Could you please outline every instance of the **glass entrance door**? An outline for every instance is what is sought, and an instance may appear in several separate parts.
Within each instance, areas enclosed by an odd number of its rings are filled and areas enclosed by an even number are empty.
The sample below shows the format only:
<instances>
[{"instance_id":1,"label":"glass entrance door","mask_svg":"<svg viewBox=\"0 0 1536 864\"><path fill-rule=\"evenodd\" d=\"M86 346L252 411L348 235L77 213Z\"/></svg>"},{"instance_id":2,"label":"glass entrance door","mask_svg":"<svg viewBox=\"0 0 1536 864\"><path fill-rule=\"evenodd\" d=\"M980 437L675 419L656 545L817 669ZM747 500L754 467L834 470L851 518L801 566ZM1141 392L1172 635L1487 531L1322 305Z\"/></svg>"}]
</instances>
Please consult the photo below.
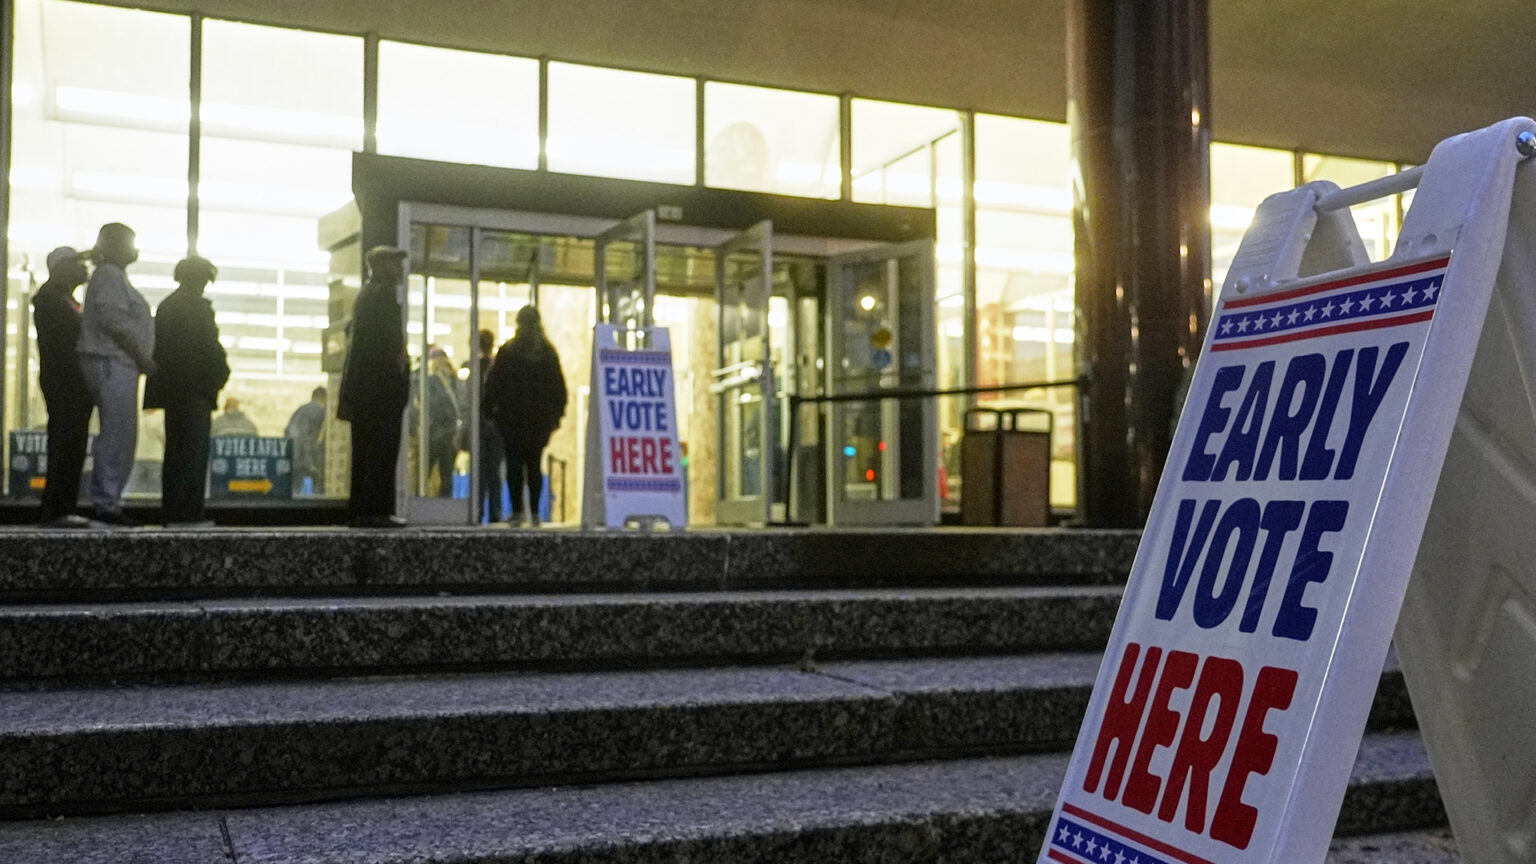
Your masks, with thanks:
<instances>
[{"instance_id":1,"label":"glass entrance door","mask_svg":"<svg viewBox=\"0 0 1536 864\"><path fill-rule=\"evenodd\" d=\"M479 428L479 365L473 361L479 324L479 280L481 229L463 226L416 225L411 238L412 255L432 264L407 279L408 304L407 342L411 363L410 397L406 425L406 516L414 524L466 524L471 522L471 506Z\"/></svg>"},{"instance_id":2,"label":"glass entrance door","mask_svg":"<svg viewBox=\"0 0 1536 864\"><path fill-rule=\"evenodd\" d=\"M650 327L654 322L655 272L655 211L646 211L621 222L594 238L594 265L600 321L619 325L632 329Z\"/></svg>"},{"instance_id":3,"label":"glass entrance door","mask_svg":"<svg viewBox=\"0 0 1536 864\"><path fill-rule=\"evenodd\" d=\"M826 394L834 396L853 396L891 391L921 391L935 387L933 248L931 241L883 247L828 259ZM828 522L835 525L937 524L939 513L937 489L938 448L935 401L932 397L828 402L827 481Z\"/></svg>"},{"instance_id":4,"label":"glass entrance door","mask_svg":"<svg viewBox=\"0 0 1536 864\"><path fill-rule=\"evenodd\" d=\"M716 519L720 524L762 524L783 519L783 506L774 504L780 490L781 457L778 436L778 407L773 360L774 350L769 310L773 291L772 222L763 221L718 247L716 259L716 296L718 319L718 356L710 387L715 400L718 436L716 453L718 457Z\"/></svg>"}]
</instances>

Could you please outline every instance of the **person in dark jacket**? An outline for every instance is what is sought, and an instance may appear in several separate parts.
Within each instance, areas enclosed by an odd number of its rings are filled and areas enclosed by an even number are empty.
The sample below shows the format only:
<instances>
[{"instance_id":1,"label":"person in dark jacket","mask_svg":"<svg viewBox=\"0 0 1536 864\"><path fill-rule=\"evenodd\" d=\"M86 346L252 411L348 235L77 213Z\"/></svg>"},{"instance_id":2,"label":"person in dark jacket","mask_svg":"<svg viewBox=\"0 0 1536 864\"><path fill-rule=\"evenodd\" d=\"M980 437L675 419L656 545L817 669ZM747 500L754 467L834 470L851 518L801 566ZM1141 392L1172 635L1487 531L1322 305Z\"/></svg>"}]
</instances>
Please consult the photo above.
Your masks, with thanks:
<instances>
[{"instance_id":1,"label":"person in dark jacket","mask_svg":"<svg viewBox=\"0 0 1536 864\"><path fill-rule=\"evenodd\" d=\"M511 524L520 524L528 512L534 526L539 523L538 506L543 484L540 462L542 452L560 421L567 403L567 392L558 356L543 331L540 316L535 306L526 306L518 312L516 333L498 352L487 377L485 393L489 414L494 417L506 449L506 467L512 502ZM528 493L526 508L523 497L525 487Z\"/></svg>"},{"instance_id":2,"label":"person in dark jacket","mask_svg":"<svg viewBox=\"0 0 1536 864\"><path fill-rule=\"evenodd\" d=\"M87 527L88 520L75 513L88 437L88 427L93 405L83 378L75 350L81 327L81 307L74 297L74 291L87 280L87 270L80 253L71 247L59 247L46 256L49 276L32 299L39 354L39 384L47 409L47 473L40 514L40 523L48 527Z\"/></svg>"},{"instance_id":3,"label":"person in dark jacket","mask_svg":"<svg viewBox=\"0 0 1536 864\"><path fill-rule=\"evenodd\" d=\"M481 329L477 338L477 362L479 366L479 379L482 397L480 408L481 417L480 430L480 498L488 519L492 524L502 520L502 491L504 483L505 445L495 425L494 417L490 414L488 401L485 397L486 388L495 353L495 334L487 329Z\"/></svg>"},{"instance_id":4,"label":"person in dark jacket","mask_svg":"<svg viewBox=\"0 0 1536 864\"><path fill-rule=\"evenodd\" d=\"M165 444L161 483L162 520L169 527L197 527L212 524L204 519L211 415L230 372L210 301L204 295L205 287L217 277L216 267L206 259L194 255L177 263L172 274L179 287L161 302L155 314L154 370L146 379L143 407L165 409Z\"/></svg>"},{"instance_id":5,"label":"person in dark jacket","mask_svg":"<svg viewBox=\"0 0 1536 864\"><path fill-rule=\"evenodd\" d=\"M405 523L393 514L395 502L395 478L399 455L402 414L409 400L409 379L403 315L398 292L404 273L405 250L380 245L369 250L365 258L369 275L356 301L349 329L349 343L338 396L338 417L351 423L352 460L349 520L354 527L399 527Z\"/></svg>"}]
</instances>

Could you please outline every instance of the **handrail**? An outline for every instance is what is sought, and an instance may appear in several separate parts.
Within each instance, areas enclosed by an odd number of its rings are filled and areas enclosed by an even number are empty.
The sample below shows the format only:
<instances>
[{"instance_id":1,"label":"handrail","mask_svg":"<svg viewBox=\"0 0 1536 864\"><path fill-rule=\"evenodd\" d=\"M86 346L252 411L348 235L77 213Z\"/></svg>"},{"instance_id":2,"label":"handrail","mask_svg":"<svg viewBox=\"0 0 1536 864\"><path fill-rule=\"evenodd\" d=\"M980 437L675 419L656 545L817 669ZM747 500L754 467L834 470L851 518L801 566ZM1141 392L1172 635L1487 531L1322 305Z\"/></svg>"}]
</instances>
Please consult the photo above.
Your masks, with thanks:
<instances>
[{"instance_id":1,"label":"handrail","mask_svg":"<svg viewBox=\"0 0 1536 864\"><path fill-rule=\"evenodd\" d=\"M566 481L568 470L568 460L558 458L551 453L547 455L546 481L552 484L555 464L560 465L560 489L559 493L560 519L551 521L566 522ZM553 496L553 488L550 492Z\"/></svg>"},{"instance_id":2,"label":"handrail","mask_svg":"<svg viewBox=\"0 0 1536 864\"><path fill-rule=\"evenodd\" d=\"M1080 374L1077 378L976 387L919 389L915 388L900 388L852 393L810 396L802 396L795 394L775 394L773 399L788 399L789 420L787 438L784 478L782 489L785 506L785 524L795 524L792 519L794 474L798 444L798 409L803 404L927 398L956 395L971 395L1069 387L1080 389L1089 387L1090 376Z\"/></svg>"}]
</instances>

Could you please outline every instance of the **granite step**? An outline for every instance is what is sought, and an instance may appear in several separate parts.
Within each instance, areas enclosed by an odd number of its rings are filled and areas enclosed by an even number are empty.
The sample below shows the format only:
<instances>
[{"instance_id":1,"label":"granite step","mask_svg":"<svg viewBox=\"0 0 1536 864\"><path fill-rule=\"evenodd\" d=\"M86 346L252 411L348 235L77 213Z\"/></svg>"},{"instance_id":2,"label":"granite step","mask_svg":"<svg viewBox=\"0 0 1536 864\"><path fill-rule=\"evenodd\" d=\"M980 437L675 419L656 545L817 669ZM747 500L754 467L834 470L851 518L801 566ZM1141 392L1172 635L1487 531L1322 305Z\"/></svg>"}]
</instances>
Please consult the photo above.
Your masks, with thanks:
<instances>
[{"instance_id":1,"label":"granite step","mask_svg":"<svg viewBox=\"0 0 1536 864\"><path fill-rule=\"evenodd\" d=\"M771 667L560 674L469 675L212 686L174 686L5 693L0 727L0 818L223 804L259 804L330 797L552 782L588 782L638 776L672 776L963 755L1071 749L1101 658L1090 653L823 664L813 669ZM1372 729L1412 727L1400 673L1383 673Z\"/></svg>"},{"instance_id":2,"label":"granite step","mask_svg":"<svg viewBox=\"0 0 1536 864\"><path fill-rule=\"evenodd\" d=\"M1464 864L1451 831L1447 827L1385 834L1376 834L1338 839L1333 843L1325 864Z\"/></svg>"},{"instance_id":3,"label":"granite step","mask_svg":"<svg viewBox=\"0 0 1536 864\"><path fill-rule=\"evenodd\" d=\"M392 532L365 532L330 529L178 531L161 530L58 532L0 531L0 603L103 599L418 593L592 592L1010 584L1122 584L1131 566L1139 532L981 529L692 531L654 534L459 528Z\"/></svg>"},{"instance_id":4,"label":"granite step","mask_svg":"<svg viewBox=\"0 0 1536 864\"><path fill-rule=\"evenodd\" d=\"M152 861L158 864L419 864L694 864L706 860L742 864L949 862L1012 864L1035 860L1068 759L1062 754L1041 754L571 787L535 788L255 809L0 823L0 860L44 864ZM1423 746L1413 732L1366 736L1337 826L1338 835L1401 832L1444 826L1444 815ZM1335 858L1337 862L1384 864L1397 858Z\"/></svg>"},{"instance_id":5,"label":"granite step","mask_svg":"<svg viewBox=\"0 0 1536 864\"><path fill-rule=\"evenodd\" d=\"M699 592L692 593L309 598L0 606L0 682L122 680L135 676L170 679L433 670L579 669L731 662L781 662L813 659L1098 649L1107 641L1122 592L1117 586Z\"/></svg>"}]
</instances>

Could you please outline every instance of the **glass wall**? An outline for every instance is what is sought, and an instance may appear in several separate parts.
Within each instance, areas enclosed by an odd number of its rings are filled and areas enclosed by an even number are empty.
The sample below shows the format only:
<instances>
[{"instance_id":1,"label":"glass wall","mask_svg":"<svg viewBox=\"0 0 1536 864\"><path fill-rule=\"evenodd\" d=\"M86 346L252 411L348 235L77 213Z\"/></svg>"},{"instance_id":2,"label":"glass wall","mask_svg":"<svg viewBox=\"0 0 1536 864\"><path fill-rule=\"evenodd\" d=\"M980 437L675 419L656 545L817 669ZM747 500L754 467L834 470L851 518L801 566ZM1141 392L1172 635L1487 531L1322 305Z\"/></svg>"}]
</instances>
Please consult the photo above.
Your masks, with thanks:
<instances>
[{"instance_id":1,"label":"glass wall","mask_svg":"<svg viewBox=\"0 0 1536 864\"><path fill-rule=\"evenodd\" d=\"M186 17L56 0L18 0L16 7L10 223L7 227L11 262L7 303L5 428L44 428L47 416L36 383L36 359L31 333L30 293L48 276L43 262L49 249L66 244L84 250L93 246L98 228L106 222L125 222L136 230L142 257L130 270L133 281L153 305L171 289L171 267L186 253L190 24ZM140 460L128 490L157 492L162 435L159 415L141 415Z\"/></svg>"},{"instance_id":2,"label":"glass wall","mask_svg":"<svg viewBox=\"0 0 1536 864\"><path fill-rule=\"evenodd\" d=\"M834 199L840 196L840 100L834 96L707 81L705 88L704 152L705 182L707 186Z\"/></svg>"},{"instance_id":3,"label":"glass wall","mask_svg":"<svg viewBox=\"0 0 1536 864\"><path fill-rule=\"evenodd\" d=\"M990 115L976 115L976 385L985 386L1072 379L1075 375L1074 359L1073 238L1069 181L1070 143L1066 125ZM1032 417L1035 427L1052 431L1051 504L1070 508L1075 503L1074 414L1077 393L1069 388L1041 388L981 396L980 405L1000 409L1021 408L1042 412Z\"/></svg>"},{"instance_id":4,"label":"glass wall","mask_svg":"<svg viewBox=\"0 0 1536 864\"><path fill-rule=\"evenodd\" d=\"M1302 155L1300 183L1330 179L1342 188L1356 185L1395 173L1396 169L1394 163L1308 153ZM1352 207L1351 211L1370 259L1378 262L1392 253L1399 228L1399 196L1390 196L1383 199Z\"/></svg>"},{"instance_id":5,"label":"glass wall","mask_svg":"<svg viewBox=\"0 0 1536 864\"><path fill-rule=\"evenodd\" d=\"M1295 154L1289 151L1216 143L1211 144L1211 211L1212 275L1213 293L1219 293L1243 235L1251 223L1258 205L1271 194L1293 188L1295 184Z\"/></svg>"},{"instance_id":6,"label":"glass wall","mask_svg":"<svg viewBox=\"0 0 1536 864\"><path fill-rule=\"evenodd\" d=\"M364 38L211 19L203 22L198 187L188 187L192 18L73 0L17 0L13 59L11 207L4 423L9 430L43 425L26 305L47 251L60 243L89 247L100 224L121 220L136 228L143 256L130 273L153 305L171 289L170 268L191 246L220 265L221 277L209 290L235 374L226 393L263 435L281 435L290 415L327 376L321 369L323 334L343 317L346 303L328 303L357 283L355 271L338 285L328 285L328 257L317 241L317 219L350 201L350 155L364 143ZM692 78L383 41L378 45L377 142L384 154L533 169L544 151L549 170L612 177L836 199L846 168L857 202L933 207L937 218L937 386L993 385L1073 377L1073 255L1067 128L1062 124L855 98L845 104L837 96L710 81ZM1212 147L1213 276L1219 285L1259 200L1300 180L1329 179L1348 186L1392 172L1391 163L1219 144ZM1053 412L1056 449L1050 496L1058 507L1073 504L1071 391L1038 389L982 399L983 404L1042 408ZM941 400L942 489L951 507L959 496L958 444L967 398ZM1390 254L1402 204L1392 198L1353 210L1372 258ZM526 283L482 281L484 323L504 339L514 311L529 298ZM140 457L157 463L161 449L158 416L145 418ZM974 176L966 177L966 124L973 122ZM968 209L974 208L974 249L964 245ZM550 290L578 307L576 286ZM195 225L188 227L188 191L197 201ZM974 291L976 319L966 321L967 292ZM965 284L967 255L975 263L975 285ZM709 318L675 308L679 322ZM967 333L974 336L976 355L966 358ZM460 364L461 333L449 354ZM580 455L574 429L568 455ZM572 317L584 329L590 313Z\"/></svg>"},{"instance_id":7,"label":"glass wall","mask_svg":"<svg viewBox=\"0 0 1536 864\"><path fill-rule=\"evenodd\" d=\"M386 41L380 41L377 133L378 149L382 154L532 170L538 165L539 65L537 60Z\"/></svg>"},{"instance_id":8,"label":"glass wall","mask_svg":"<svg viewBox=\"0 0 1536 864\"><path fill-rule=\"evenodd\" d=\"M550 171L692 185L696 178L696 84L695 79L554 62L548 64L548 115L547 164Z\"/></svg>"},{"instance_id":9,"label":"glass wall","mask_svg":"<svg viewBox=\"0 0 1536 864\"><path fill-rule=\"evenodd\" d=\"M326 378L321 368L322 333L329 324L328 255L317 246L318 218L351 200L351 152L362 147L362 38L210 20L203 22L200 209L196 248L220 267L220 279L208 289L233 370L220 416L243 414L261 436L282 437L291 415Z\"/></svg>"}]
</instances>

